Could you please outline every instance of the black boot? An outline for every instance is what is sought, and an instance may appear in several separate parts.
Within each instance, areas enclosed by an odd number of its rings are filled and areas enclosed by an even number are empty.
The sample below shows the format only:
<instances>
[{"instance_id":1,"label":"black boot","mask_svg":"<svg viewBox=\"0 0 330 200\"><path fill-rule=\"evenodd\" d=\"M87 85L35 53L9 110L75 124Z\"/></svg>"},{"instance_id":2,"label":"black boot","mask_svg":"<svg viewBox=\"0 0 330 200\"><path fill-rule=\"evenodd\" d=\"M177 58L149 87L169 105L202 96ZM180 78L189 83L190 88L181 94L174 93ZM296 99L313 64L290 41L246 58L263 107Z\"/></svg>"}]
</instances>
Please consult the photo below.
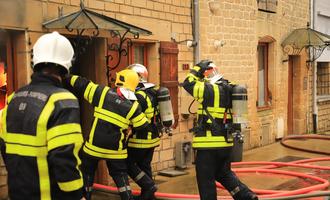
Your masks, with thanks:
<instances>
[{"instance_id":1,"label":"black boot","mask_svg":"<svg viewBox=\"0 0 330 200\"><path fill-rule=\"evenodd\" d=\"M158 188L155 185L153 186L152 187L147 189L143 189L141 190L141 194L140 196L141 200L154 200L156 199L155 195L155 191L156 192Z\"/></svg>"}]
</instances>

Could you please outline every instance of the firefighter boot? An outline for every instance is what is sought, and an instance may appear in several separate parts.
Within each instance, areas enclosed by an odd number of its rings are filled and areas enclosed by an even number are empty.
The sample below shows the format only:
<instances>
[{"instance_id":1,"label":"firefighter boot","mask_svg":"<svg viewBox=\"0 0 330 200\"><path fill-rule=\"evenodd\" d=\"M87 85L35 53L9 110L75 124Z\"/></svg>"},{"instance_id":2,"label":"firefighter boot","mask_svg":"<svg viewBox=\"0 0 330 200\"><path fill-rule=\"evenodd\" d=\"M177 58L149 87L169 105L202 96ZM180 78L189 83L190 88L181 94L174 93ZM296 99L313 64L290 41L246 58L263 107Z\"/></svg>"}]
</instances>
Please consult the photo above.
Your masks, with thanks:
<instances>
[{"instance_id":1,"label":"firefighter boot","mask_svg":"<svg viewBox=\"0 0 330 200\"><path fill-rule=\"evenodd\" d=\"M252 191L245 185L241 183L241 184L242 185L238 186L231 191L230 192L234 199L235 200L258 200L258 198L256 194Z\"/></svg>"},{"instance_id":2,"label":"firefighter boot","mask_svg":"<svg viewBox=\"0 0 330 200\"><path fill-rule=\"evenodd\" d=\"M142 171L140 171L140 172L134 179L135 182L139 185L141 189L140 200L154 200L155 198L154 194L157 190L157 187L156 187L154 182L151 177L150 177Z\"/></svg>"},{"instance_id":3,"label":"firefighter boot","mask_svg":"<svg viewBox=\"0 0 330 200\"><path fill-rule=\"evenodd\" d=\"M142 189L141 191L141 195L140 196L141 200L156 200L155 193L156 192L158 188L155 185L153 186L152 187L147 189L146 191L146 189Z\"/></svg>"},{"instance_id":4,"label":"firefighter boot","mask_svg":"<svg viewBox=\"0 0 330 200\"><path fill-rule=\"evenodd\" d=\"M119 194L121 198L121 200L134 200L130 186L128 181L128 177L124 175L117 175L112 177L117 187Z\"/></svg>"}]
</instances>

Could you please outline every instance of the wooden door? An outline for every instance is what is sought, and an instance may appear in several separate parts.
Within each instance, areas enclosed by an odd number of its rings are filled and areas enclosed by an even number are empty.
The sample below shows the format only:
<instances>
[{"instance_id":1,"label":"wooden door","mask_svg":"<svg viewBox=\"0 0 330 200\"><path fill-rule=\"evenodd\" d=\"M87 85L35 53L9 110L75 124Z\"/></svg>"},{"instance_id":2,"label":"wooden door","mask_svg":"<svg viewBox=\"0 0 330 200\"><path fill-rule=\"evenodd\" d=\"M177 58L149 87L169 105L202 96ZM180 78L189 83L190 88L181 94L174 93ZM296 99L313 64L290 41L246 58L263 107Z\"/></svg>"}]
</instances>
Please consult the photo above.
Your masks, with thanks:
<instances>
[{"instance_id":1,"label":"wooden door","mask_svg":"<svg viewBox=\"0 0 330 200\"><path fill-rule=\"evenodd\" d=\"M288 72L288 98L287 115L287 133L288 135L293 134L293 75L294 57L292 56L289 57Z\"/></svg>"},{"instance_id":2,"label":"wooden door","mask_svg":"<svg viewBox=\"0 0 330 200\"><path fill-rule=\"evenodd\" d=\"M170 92L171 99L174 115L175 121L174 128L177 126L178 122L179 115L178 114L178 62L178 52L179 52L177 44L173 42L161 42L160 45L160 85L168 88Z\"/></svg>"},{"instance_id":3,"label":"wooden door","mask_svg":"<svg viewBox=\"0 0 330 200\"><path fill-rule=\"evenodd\" d=\"M13 56L15 51L13 47L13 40L9 31L1 31L0 34L0 77L1 81L0 86L0 109L2 109L5 105L7 96L9 95L17 89L16 69Z\"/></svg>"}]
</instances>

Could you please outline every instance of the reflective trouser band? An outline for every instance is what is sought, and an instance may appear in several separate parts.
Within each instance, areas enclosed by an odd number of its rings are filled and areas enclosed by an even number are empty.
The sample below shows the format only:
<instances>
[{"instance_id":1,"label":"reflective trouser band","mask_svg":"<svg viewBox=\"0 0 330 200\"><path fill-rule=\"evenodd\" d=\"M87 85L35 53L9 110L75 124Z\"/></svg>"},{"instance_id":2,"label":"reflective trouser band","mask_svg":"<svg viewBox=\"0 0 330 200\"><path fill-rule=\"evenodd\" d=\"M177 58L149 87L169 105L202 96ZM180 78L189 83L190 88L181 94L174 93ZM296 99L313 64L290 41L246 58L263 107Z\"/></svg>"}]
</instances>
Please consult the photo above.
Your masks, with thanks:
<instances>
[{"instance_id":1,"label":"reflective trouser band","mask_svg":"<svg viewBox=\"0 0 330 200\"><path fill-rule=\"evenodd\" d=\"M140 148L150 148L154 147L159 146L160 142L160 138L156 138L151 140L143 139L130 138L128 144L129 147Z\"/></svg>"},{"instance_id":2,"label":"reflective trouser band","mask_svg":"<svg viewBox=\"0 0 330 200\"><path fill-rule=\"evenodd\" d=\"M232 190L230 192L231 195L233 196L239 192L240 190L239 186L236 187Z\"/></svg>"},{"instance_id":3,"label":"reflective trouser band","mask_svg":"<svg viewBox=\"0 0 330 200\"><path fill-rule=\"evenodd\" d=\"M81 188L82 188L83 184L83 180L81 179L82 178L78 179L71 181L58 183L59 186L62 191L68 192L77 190Z\"/></svg>"},{"instance_id":4,"label":"reflective trouser band","mask_svg":"<svg viewBox=\"0 0 330 200\"><path fill-rule=\"evenodd\" d=\"M118 189L119 194L120 193L128 191L131 191L131 187L128 185L124 185L126 186L120 187Z\"/></svg>"},{"instance_id":5,"label":"reflective trouser band","mask_svg":"<svg viewBox=\"0 0 330 200\"><path fill-rule=\"evenodd\" d=\"M136 182L140 180L142 178L143 178L144 175L147 175L142 171L135 177L134 178L135 183Z\"/></svg>"},{"instance_id":6,"label":"reflective trouser band","mask_svg":"<svg viewBox=\"0 0 330 200\"><path fill-rule=\"evenodd\" d=\"M92 156L94 156L100 158L117 159L126 159L127 157L127 149L120 150L116 151L117 150L111 150L97 147L93 145L88 142L86 142L83 148L83 151L88 154Z\"/></svg>"}]
</instances>

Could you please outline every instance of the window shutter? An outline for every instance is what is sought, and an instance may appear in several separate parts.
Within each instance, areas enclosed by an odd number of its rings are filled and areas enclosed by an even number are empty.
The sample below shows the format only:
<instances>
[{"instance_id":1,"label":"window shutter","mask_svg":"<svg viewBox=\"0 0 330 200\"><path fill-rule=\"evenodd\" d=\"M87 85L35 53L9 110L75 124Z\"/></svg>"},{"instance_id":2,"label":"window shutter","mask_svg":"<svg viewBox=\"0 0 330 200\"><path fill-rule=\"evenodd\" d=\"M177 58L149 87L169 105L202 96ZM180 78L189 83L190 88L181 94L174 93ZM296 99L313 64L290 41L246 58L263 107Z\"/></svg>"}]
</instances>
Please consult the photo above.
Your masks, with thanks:
<instances>
[{"instance_id":1,"label":"window shutter","mask_svg":"<svg viewBox=\"0 0 330 200\"><path fill-rule=\"evenodd\" d=\"M178 79L178 52L179 52L177 44L173 42L160 42L160 50L159 48L160 54L160 85L168 88L170 92L171 99L174 115L175 122L174 127L174 128L177 126L179 117L178 112Z\"/></svg>"}]
</instances>

